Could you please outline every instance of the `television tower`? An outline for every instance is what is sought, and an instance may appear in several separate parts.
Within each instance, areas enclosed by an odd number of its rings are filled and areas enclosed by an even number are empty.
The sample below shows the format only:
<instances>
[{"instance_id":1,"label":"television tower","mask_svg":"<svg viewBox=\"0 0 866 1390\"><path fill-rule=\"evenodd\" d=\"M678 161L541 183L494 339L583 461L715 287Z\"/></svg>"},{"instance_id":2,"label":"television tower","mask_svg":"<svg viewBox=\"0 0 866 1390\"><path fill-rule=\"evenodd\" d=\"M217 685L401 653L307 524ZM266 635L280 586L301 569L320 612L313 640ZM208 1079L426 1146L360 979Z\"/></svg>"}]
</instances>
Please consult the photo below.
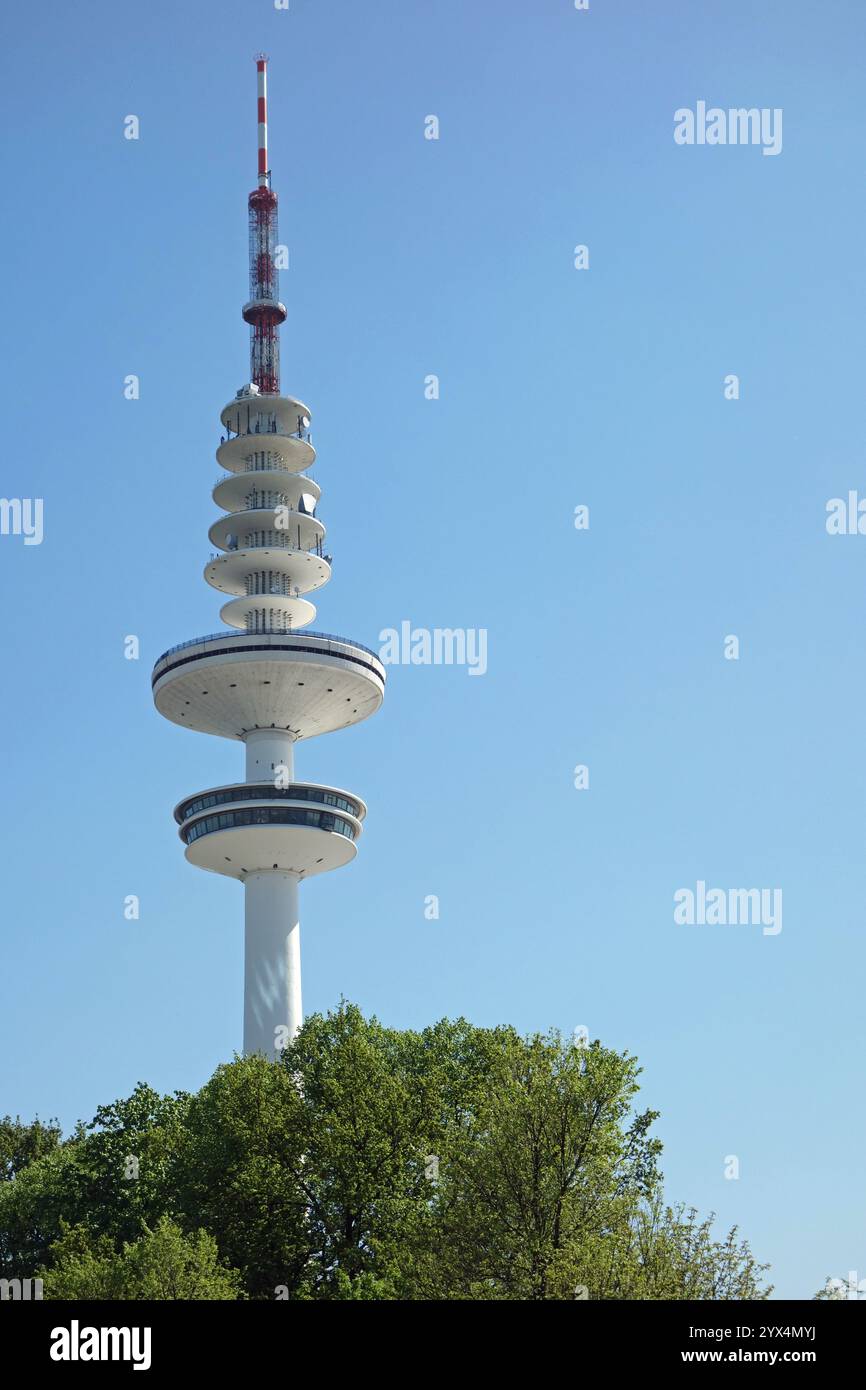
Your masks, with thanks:
<instances>
[{"instance_id":1,"label":"television tower","mask_svg":"<svg viewBox=\"0 0 866 1390\"><path fill-rule=\"evenodd\" d=\"M215 456L224 471L213 488L213 500L224 513L208 531L214 550L203 574L209 584L228 597L219 614L229 630L193 639L168 650L156 661L151 682L157 711L183 727L245 743L245 781L204 790L181 799L174 812L187 859L196 866L242 881L245 895L244 1053L274 1056L290 1041L302 1023L298 890L301 880L342 866L354 858L367 807L359 797L342 789L294 780L294 744L359 722L379 710L384 695L385 671L376 654L353 640L307 630L317 610L306 596L329 581L332 558L323 551L325 528L316 513L321 489L307 474L315 460L307 405L280 392L279 329L288 314L278 293L277 196L271 187L267 140L267 56L258 54L258 181L248 198L250 295L241 313L250 327L250 380L220 413L223 435Z\"/></svg>"}]
</instances>

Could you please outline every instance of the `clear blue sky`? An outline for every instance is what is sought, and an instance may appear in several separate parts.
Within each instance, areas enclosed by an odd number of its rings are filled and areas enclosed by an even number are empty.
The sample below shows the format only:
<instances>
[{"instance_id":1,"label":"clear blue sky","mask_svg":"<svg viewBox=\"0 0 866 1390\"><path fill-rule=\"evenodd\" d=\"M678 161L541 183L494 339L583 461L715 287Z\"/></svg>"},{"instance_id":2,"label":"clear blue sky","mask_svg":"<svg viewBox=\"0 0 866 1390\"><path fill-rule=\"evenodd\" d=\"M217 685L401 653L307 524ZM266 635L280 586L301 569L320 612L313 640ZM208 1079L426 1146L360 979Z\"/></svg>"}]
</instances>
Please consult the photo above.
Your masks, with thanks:
<instances>
[{"instance_id":1,"label":"clear blue sky","mask_svg":"<svg viewBox=\"0 0 866 1390\"><path fill-rule=\"evenodd\" d=\"M169 645L218 628L219 596L203 583L220 408L247 377L246 199L255 175L254 51L271 52L271 160L292 267L284 276L283 387L311 404L334 580L321 594L316 626L377 646L380 629L401 623L487 628L490 669L392 668L384 710L365 725L300 746L297 775L351 788L370 804L357 863L301 890L305 1007L323 1011L344 995L392 1025L419 1027L445 1014L532 1030L580 1027L643 1061L646 1103L660 1109L668 1192L741 1225L784 1296L809 1297L829 1274L866 1273L862 1106L866 768L863 751L865 537L828 537L825 501L866 485L864 461L863 61L866 9L854 0L596 1L582 14L567 0L292 2L97 4L23 8L6 33L4 270L6 425L0 493L45 499L44 544L0 536L4 618L0 1110L59 1116L66 1127L144 1079L160 1089L195 1088L241 1044L242 890L186 865L170 811L180 796L242 777L242 747L174 728L150 704L150 665ZM783 108L783 152L675 145L673 112L697 104ZM675 926L673 892L696 884L783 889L784 928ZM574 244L590 246L590 271L572 268ZM141 400L123 400L126 374L141 376ZM723 399L725 374L741 377L740 401ZM123 659L124 635L140 637L141 661ZM590 766L590 790L573 789L574 764ZM591 506L589 533L572 527L577 504ZM441 400L424 400L426 374L441 376ZM124 920L125 895L140 895L141 920ZM125 115L140 116L141 140L123 139ZM726 634L739 635L740 661L723 660ZM427 114L441 119L439 142L422 138ZM725 1156L739 1156L740 1180L724 1179ZM439 921L424 918L427 894L441 900Z\"/></svg>"}]
</instances>

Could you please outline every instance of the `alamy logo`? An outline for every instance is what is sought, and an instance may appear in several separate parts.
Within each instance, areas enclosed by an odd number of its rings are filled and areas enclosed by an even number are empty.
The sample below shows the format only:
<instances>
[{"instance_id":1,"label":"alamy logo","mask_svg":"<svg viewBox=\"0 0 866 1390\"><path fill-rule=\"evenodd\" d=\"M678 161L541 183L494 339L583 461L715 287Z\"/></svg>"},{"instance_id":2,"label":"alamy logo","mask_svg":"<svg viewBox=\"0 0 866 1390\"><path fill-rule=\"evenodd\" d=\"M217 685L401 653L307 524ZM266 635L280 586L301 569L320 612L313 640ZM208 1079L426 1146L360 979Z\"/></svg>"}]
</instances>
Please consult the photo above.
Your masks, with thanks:
<instances>
[{"instance_id":1,"label":"alamy logo","mask_svg":"<svg viewBox=\"0 0 866 1390\"><path fill-rule=\"evenodd\" d=\"M24 545L40 545L43 539L43 499L0 498L0 535L24 536Z\"/></svg>"},{"instance_id":2,"label":"alamy logo","mask_svg":"<svg viewBox=\"0 0 866 1390\"><path fill-rule=\"evenodd\" d=\"M866 498L860 499L856 490L848 490L847 499L839 498L829 499L826 504L827 517L825 524L828 535L866 535Z\"/></svg>"},{"instance_id":3,"label":"alamy logo","mask_svg":"<svg viewBox=\"0 0 866 1390\"><path fill-rule=\"evenodd\" d=\"M674 141L680 145L763 145L762 154L766 156L778 155L782 149L782 124L783 112L781 108L708 108L705 101L698 100L694 112L689 108L680 108L674 114Z\"/></svg>"},{"instance_id":4,"label":"alamy logo","mask_svg":"<svg viewBox=\"0 0 866 1390\"><path fill-rule=\"evenodd\" d=\"M135 1371L149 1369L151 1364L151 1329L147 1327L81 1327L77 1319L73 1319L69 1327L55 1327L51 1333L50 1358L57 1361L131 1361Z\"/></svg>"},{"instance_id":5,"label":"alamy logo","mask_svg":"<svg viewBox=\"0 0 866 1390\"><path fill-rule=\"evenodd\" d=\"M391 628L379 631L379 657L384 665L456 665L467 666L470 677L484 675L487 669L487 629L440 629L413 628L410 621L404 619L399 630Z\"/></svg>"},{"instance_id":6,"label":"alamy logo","mask_svg":"<svg viewBox=\"0 0 866 1390\"><path fill-rule=\"evenodd\" d=\"M17 1278L11 1279L2 1278L0 1282L0 1301L37 1301L43 1299L43 1281L39 1278L32 1279L28 1278L22 1280Z\"/></svg>"},{"instance_id":7,"label":"alamy logo","mask_svg":"<svg viewBox=\"0 0 866 1390\"><path fill-rule=\"evenodd\" d=\"M679 925L762 925L764 935L778 935L782 929L782 889L707 889L705 881L698 880L695 891L686 888L678 889L674 894L674 922Z\"/></svg>"}]
</instances>

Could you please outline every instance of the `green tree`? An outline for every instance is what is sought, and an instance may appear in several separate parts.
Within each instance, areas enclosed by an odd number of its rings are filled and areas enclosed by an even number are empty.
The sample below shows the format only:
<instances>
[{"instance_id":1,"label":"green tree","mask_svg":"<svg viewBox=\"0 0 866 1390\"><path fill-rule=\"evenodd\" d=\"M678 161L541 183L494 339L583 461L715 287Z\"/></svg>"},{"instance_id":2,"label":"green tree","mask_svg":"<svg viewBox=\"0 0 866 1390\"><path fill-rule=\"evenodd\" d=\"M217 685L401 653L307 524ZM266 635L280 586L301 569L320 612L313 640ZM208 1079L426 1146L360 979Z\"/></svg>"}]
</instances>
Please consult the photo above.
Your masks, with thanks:
<instances>
[{"instance_id":1,"label":"green tree","mask_svg":"<svg viewBox=\"0 0 866 1390\"><path fill-rule=\"evenodd\" d=\"M61 1139L61 1131L56 1121L42 1122L37 1118L26 1125L18 1116L14 1120L8 1115L0 1119L0 1182L10 1180L31 1163L56 1149Z\"/></svg>"},{"instance_id":2,"label":"green tree","mask_svg":"<svg viewBox=\"0 0 866 1390\"><path fill-rule=\"evenodd\" d=\"M851 1272L846 1278L828 1277L824 1285L813 1297L813 1301L861 1301L864 1296L864 1281L858 1281L856 1272Z\"/></svg>"},{"instance_id":3,"label":"green tree","mask_svg":"<svg viewBox=\"0 0 866 1390\"><path fill-rule=\"evenodd\" d=\"M99 1108L89 1125L79 1125L67 1141L58 1143L59 1133L53 1126L48 1136L35 1133L27 1140L10 1130L7 1163L15 1172L0 1187L0 1273L7 1277L29 1277L47 1259L50 1246L60 1238L63 1220L69 1225L84 1225L95 1234L109 1235L116 1245L137 1238L144 1224L152 1225L173 1206L175 1153L179 1147L188 1098L182 1095L164 1098L147 1086L139 1085L130 1097Z\"/></svg>"},{"instance_id":4,"label":"green tree","mask_svg":"<svg viewBox=\"0 0 866 1390\"><path fill-rule=\"evenodd\" d=\"M0 1275L27 1278L42 1268L48 1287L90 1289L89 1297L193 1297L190 1293L133 1294L130 1289L197 1287L198 1276L257 1299L746 1299L767 1297L763 1270L735 1230L717 1240L710 1219L665 1201L658 1172L659 1142L651 1133L656 1112L635 1108L640 1072L635 1059L594 1043L586 1047L557 1035L522 1037L511 1027L479 1028L463 1020L443 1021L421 1031L389 1029L346 1002L329 1015L311 1017L277 1063L253 1056L221 1066L196 1096L161 1096L146 1085L99 1111L64 1142L55 1127L8 1120L0 1131L0 1153L7 1179L0 1182ZM160 1241L173 1274L156 1286Z\"/></svg>"},{"instance_id":5,"label":"green tree","mask_svg":"<svg viewBox=\"0 0 866 1390\"><path fill-rule=\"evenodd\" d=\"M83 1175L72 1220L85 1222L95 1233L110 1235L116 1244L137 1239L145 1226L153 1227L162 1215L174 1213L176 1180L176 1156L183 1142L190 1097L181 1091L164 1097L147 1085L139 1084L128 1098L98 1108L79 1147L79 1165Z\"/></svg>"},{"instance_id":6,"label":"green tree","mask_svg":"<svg viewBox=\"0 0 866 1390\"><path fill-rule=\"evenodd\" d=\"M308 1254L307 1206L302 1177L304 1162L302 1113L303 1102L285 1069L256 1055L219 1067L213 1077L191 1101L176 1154L173 1174L179 1218L188 1230L201 1225L215 1236L223 1260L242 1271L246 1288L253 1297L274 1298L276 1288L298 1286Z\"/></svg>"},{"instance_id":7,"label":"green tree","mask_svg":"<svg viewBox=\"0 0 866 1390\"><path fill-rule=\"evenodd\" d=\"M523 1039L512 1029L476 1030L465 1041L482 1063L483 1084L474 1086L472 1103L458 1111L444 1138L432 1215L432 1240L407 1279L419 1297L537 1299L574 1297L575 1288L590 1287L609 1232L654 1187L659 1143L647 1133L655 1114L630 1115L639 1072L635 1060L599 1046L583 1047L554 1034Z\"/></svg>"},{"instance_id":8,"label":"green tree","mask_svg":"<svg viewBox=\"0 0 866 1390\"><path fill-rule=\"evenodd\" d=\"M626 1209L623 1220L608 1233L603 1259L597 1265L590 1297L621 1299L742 1301L768 1298L773 1289L762 1282L768 1266L757 1264L746 1241L739 1240L736 1226L721 1240L712 1237L712 1216L699 1220L697 1211L682 1204L671 1206L665 1203L658 1183L648 1199Z\"/></svg>"},{"instance_id":9,"label":"green tree","mask_svg":"<svg viewBox=\"0 0 866 1390\"><path fill-rule=\"evenodd\" d=\"M376 1020L366 1021L354 1006L345 1005L329 1017L312 1019L284 1056L284 1066L302 1099L301 1130L305 1159L303 1183L308 1213L308 1256L303 1285L305 1296L319 1298L354 1297L353 1285L377 1291L377 1297L394 1297L400 1274L399 1246L423 1217L430 1186L424 1180L424 1158L432 1143L431 1132L435 1129L436 1067L419 1065L417 1036L384 1028Z\"/></svg>"},{"instance_id":10,"label":"green tree","mask_svg":"<svg viewBox=\"0 0 866 1390\"><path fill-rule=\"evenodd\" d=\"M49 1257L50 1245L60 1236L63 1218L69 1219L84 1208L83 1200L84 1176L79 1165L79 1146L77 1140L72 1140L36 1158L20 1170L13 1179L0 1184L0 1277L29 1278Z\"/></svg>"},{"instance_id":11,"label":"green tree","mask_svg":"<svg viewBox=\"0 0 866 1390\"><path fill-rule=\"evenodd\" d=\"M43 1272L44 1298L62 1300L235 1300L243 1296L240 1274L220 1264L216 1241L203 1230L187 1235L167 1217L162 1217L152 1231L146 1228L136 1241L125 1243L118 1254L110 1237L92 1234L83 1226L67 1227L52 1248L52 1265Z\"/></svg>"}]
</instances>

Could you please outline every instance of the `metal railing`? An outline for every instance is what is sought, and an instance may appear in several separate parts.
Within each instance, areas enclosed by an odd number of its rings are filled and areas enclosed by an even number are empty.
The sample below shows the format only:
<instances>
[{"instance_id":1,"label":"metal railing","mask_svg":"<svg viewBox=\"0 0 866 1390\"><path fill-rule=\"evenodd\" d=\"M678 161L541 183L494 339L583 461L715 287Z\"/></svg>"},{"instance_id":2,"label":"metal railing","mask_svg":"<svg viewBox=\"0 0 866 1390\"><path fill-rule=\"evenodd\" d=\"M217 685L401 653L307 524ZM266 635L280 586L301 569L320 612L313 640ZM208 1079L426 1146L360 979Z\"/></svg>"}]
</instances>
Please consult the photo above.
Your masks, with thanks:
<instances>
[{"instance_id":1,"label":"metal railing","mask_svg":"<svg viewBox=\"0 0 866 1390\"><path fill-rule=\"evenodd\" d=\"M283 552L294 554L315 556L330 564L332 558L324 553L322 546L321 539L317 539L312 547L306 548L294 542L289 538L285 541L277 540L267 542L238 544L224 551L210 552L209 562L220 560L229 555L243 554L257 550Z\"/></svg>"},{"instance_id":2,"label":"metal railing","mask_svg":"<svg viewBox=\"0 0 866 1390\"><path fill-rule=\"evenodd\" d=\"M279 509L300 517L307 517L317 520L314 510L305 510L292 505L289 501L265 502L261 499L266 495L273 496L285 496L289 494L260 494L256 494L258 500L251 502L245 498L242 506L235 511L227 514L227 516L240 516L249 511L264 511L271 512Z\"/></svg>"},{"instance_id":3,"label":"metal railing","mask_svg":"<svg viewBox=\"0 0 866 1390\"><path fill-rule=\"evenodd\" d=\"M268 421L268 428L242 431L234 431L227 425L225 437L221 437L221 443L227 443L239 438L245 439L268 438L277 437L297 440L312 445L312 431L308 429L297 429L293 431L279 430L276 421Z\"/></svg>"},{"instance_id":4,"label":"metal railing","mask_svg":"<svg viewBox=\"0 0 866 1390\"><path fill-rule=\"evenodd\" d=\"M245 641L271 636L283 638L287 637L310 638L357 649L372 657L381 665L381 660L378 653L357 641L332 634L302 629L296 629L291 631L249 632L229 629L224 631L185 641L168 649L159 656L154 664L158 665L164 660L182 650L216 641ZM266 596L249 596L266 598Z\"/></svg>"},{"instance_id":5,"label":"metal railing","mask_svg":"<svg viewBox=\"0 0 866 1390\"><path fill-rule=\"evenodd\" d=\"M306 470L295 472L285 468L281 468L275 465L264 465L260 468L247 469L238 473L226 472L219 475L212 485L213 489L230 479L242 477L251 479L260 473L273 473L282 474L289 478L297 478L308 481L313 481L308 475Z\"/></svg>"}]
</instances>

